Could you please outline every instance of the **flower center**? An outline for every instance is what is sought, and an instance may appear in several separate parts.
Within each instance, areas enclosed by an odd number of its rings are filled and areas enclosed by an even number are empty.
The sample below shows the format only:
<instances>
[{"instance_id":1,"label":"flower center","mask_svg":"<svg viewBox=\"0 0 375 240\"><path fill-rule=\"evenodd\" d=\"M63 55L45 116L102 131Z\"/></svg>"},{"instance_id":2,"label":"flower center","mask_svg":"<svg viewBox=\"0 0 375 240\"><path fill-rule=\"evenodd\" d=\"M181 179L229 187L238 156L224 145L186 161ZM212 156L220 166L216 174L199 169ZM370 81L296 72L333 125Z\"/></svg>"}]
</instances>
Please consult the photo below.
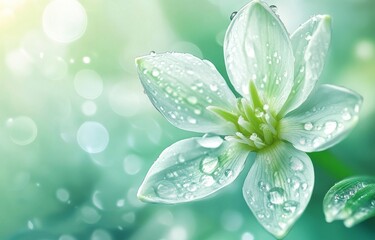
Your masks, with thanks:
<instances>
[{"instance_id":1,"label":"flower center","mask_svg":"<svg viewBox=\"0 0 375 240\"><path fill-rule=\"evenodd\" d=\"M224 138L228 141L235 141L246 145L253 151L258 151L264 147L272 145L277 138L278 135L277 130L278 120L272 112L269 105L261 101L254 85L250 82L250 99L244 98L237 99L237 105L235 111L229 112L221 108L211 106L207 108L220 117L228 121L233 123L236 129L235 134Z\"/></svg>"}]
</instances>

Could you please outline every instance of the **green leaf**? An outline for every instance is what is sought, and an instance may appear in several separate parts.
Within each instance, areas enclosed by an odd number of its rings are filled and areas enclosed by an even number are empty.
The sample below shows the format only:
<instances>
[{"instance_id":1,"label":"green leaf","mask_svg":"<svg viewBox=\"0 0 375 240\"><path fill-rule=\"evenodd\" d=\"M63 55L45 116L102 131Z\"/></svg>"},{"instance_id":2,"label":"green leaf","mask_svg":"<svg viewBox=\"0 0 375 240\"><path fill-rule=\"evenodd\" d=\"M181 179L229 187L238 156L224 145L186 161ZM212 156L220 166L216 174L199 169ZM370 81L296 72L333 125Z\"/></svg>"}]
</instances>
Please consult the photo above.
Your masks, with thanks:
<instances>
[{"instance_id":1,"label":"green leaf","mask_svg":"<svg viewBox=\"0 0 375 240\"><path fill-rule=\"evenodd\" d=\"M345 179L335 184L326 194L323 201L323 208L327 223L336 220L344 220L345 227L351 227L375 215L375 177L360 176Z\"/></svg>"}]
</instances>

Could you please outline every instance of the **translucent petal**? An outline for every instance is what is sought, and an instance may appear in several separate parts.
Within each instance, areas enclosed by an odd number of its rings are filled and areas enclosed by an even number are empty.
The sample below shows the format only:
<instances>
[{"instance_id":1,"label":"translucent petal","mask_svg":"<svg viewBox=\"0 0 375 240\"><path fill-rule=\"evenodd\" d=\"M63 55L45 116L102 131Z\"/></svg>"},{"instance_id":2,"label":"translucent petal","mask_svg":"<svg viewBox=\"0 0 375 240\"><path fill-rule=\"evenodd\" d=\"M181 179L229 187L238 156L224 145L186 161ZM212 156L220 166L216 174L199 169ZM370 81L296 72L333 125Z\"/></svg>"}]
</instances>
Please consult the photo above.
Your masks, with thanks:
<instances>
[{"instance_id":1,"label":"translucent petal","mask_svg":"<svg viewBox=\"0 0 375 240\"><path fill-rule=\"evenodd\" d=\"M294 60L292 49L288 34L279 18L275 14L266 4L260 1L252 1L238 12L230 24L227 31L224 42L224 53L226 66L230 80L237 91L244 96L249 96L249 82L253 81L264 103L269 105L274 113L278 113L285 102L291 90L293 82Z\"/></svg>"},{"instance_id":2,"label":"translucent petal","mask_svg":"<svg viewBox=\"0 0 375 240\"><path fill-rule=\"evenodd\" d=\"M177 127L185 130L205 133L210 132L224 135L233 133L233 125L224 121L216 116L211 112L206 110L206 107L213 105L227 109L231 109L236 103L236 99L224 80L213 65L208 60L201 60L189 54L173 53L165 53L163 54L154 54L137 59L136 62L138 69L138 73L146 93L155 107L162 113L167 120Z\"/></svg>"},{"instance_id":3,"label":"translucent petal","mask_svg":"<svg viewBox=\"0 0 375 240\"><path fill-rule=\"evenodd\" d=\"M172 145L162 152L149 171L138 192L138 198L146 202L174 203L187 202L203 198L213 193L234 181L243 168L243 166L249 152L243 149L243 146L225 141L217 136L212 137L192 138L180 141Z\"/></svg>"},{"instance_id":4,"label":"translucent petal","mask_svg":"<svg viewBox=\"0 0 375 240\"><path fill-rule=\"evenodd\" d=\"M302 103L304 102L314 88L317 81L323 69L330 42L331 38L331 18L327 15L319 15L313 17L303 24L292 34L291 39L295 59L294 72L294 85L287 101L283 108L283 112L287 113L296 108Z\"/></svg>"},{"instance_id":5,"label":"translucent petal","mask_svg":"<svg viewBox=\"0 0 375 240\"><path fill-rule=\"evenodd\" d=\"M369 177L361 176L359 177L354 177L343 180L334 185L327 193L323 201L323 207L327 223L335 220L339 220L343 219L346 226L350 227L366 219L375 215L375 177Z\"/></svg>"},{"instance_id":6,"label":"translucent petal","mask_svg":"<svg viewBox=\"0 0 375 240\"><path fill-rule=\"evenodd\" d=\"M243 189L244 198L251 210L263 227L276 237L281 238L285 236L291 227L304 211L310 199L314 183L314 173L312 164L310 158L304 153L294 148L291 144L280 141L269 147L259 152L252 167L245 181Z\"/></svg>"},{"instance_id":7,"label":"translucent petal","mask_svg":"<svg viewBox=\"0 0 375 240\"><path fill-rule=\"evenodd\" d=\"M306 152L321 151L326 149L336 144L346 137L356 124L358 120L360 110L362 103L362 97L358 94L345 88L331 85L322 85L318 87L300 107L286 115L279 123L279 137L292 143L296 148Z\"/></svg>"}]
</instances>

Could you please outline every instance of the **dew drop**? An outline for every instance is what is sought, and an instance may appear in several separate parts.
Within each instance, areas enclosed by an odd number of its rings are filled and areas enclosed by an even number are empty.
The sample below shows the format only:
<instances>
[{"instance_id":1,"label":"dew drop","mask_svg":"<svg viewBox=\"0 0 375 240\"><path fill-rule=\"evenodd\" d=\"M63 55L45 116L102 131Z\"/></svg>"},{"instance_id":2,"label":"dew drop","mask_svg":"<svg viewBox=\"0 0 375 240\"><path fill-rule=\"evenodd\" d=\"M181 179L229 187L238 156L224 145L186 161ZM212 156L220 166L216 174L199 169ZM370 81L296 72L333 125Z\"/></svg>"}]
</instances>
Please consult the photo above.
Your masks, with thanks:
<instances>
[{"instance_id":1,"label":"dew drop","mask_svg":"<svg viewBox=\"0 0 375 240\"><path fill-rule=\"evenodd\" d=\"M277 6L275 5L270 5L270 9L275 13L277 12Z\"/></svg>"},{"instance_id":2,"label":"dew drop","mask_svg":"<svg viewBox=\"0 0 375 240\"><path fill-rule=\"evenodd\" d=\"M359 113L360 109L360 107L357 103L354 107L354 111L355 113Z\"/></svg>"},{"instance_id":3,"label":"dew drop","mask_svg":"<svg viewBox=\"0 0 375 240\"><path fill-rule=\"evenodd\" d=\"M200 115L201 114L201 110L197 109L194 109L194 113L197 115Z\"/></svg>"},{"instance_id":4,"label":"dew drop","mask_svg":"<svg viewBox=\"0 0 375 240\"><path fill-rule=\"evenodd\" d=\"M259 181L258 183L258 187L260 191L265 192L269 191L270 189L270 188L269 184L262 181Z\"/></svg>"},{"instance_id":5,"label":"dew drop","mask_svg":"<svg viewBox=\"0 0 375 240\"><path fill-rule=\"evenodd\" d=\"M187 119L188 122L192 124L196 124L197 122L197 120L195 118L188 116Z\"/></svg>"},{"instance_id":6,"label":"dew drop","mask_svg":"<svg viewBox=\"0 0 375 240\"><path fill-rule=\"evenodd\" d=\"M157 185L155 190L157 195L162 198L169 199L175 199L177 196L177 189L175 185L171 182L167 181L162 181Z\"/></svg>"},{"instance_id":7,"label":"dew drop","mask_svg":"<svg viewBox=\"0 0 375 240\"><path fill-rule=\"evenodd\" d=\"M150 54L151 56L155 56L156 54L156 52L155 51L151 51Z\"/></svg>"},{"instance_id":8,"label":"dew drop","mask_svg":"<svg viewBox=\"0 0 375 240\"><path fill-rule=\"evenodd\" d=\"M304 124L304 129L308 131L311 131L313 128L314 127L312 123L310 122Z\"/></svg>"},{"instance_id":9,"label":"dew drop","mask_svg":"<svg viewBox=\"0 0 375 240\"><path fill-rule=\"evenodd\" d=\"M210 87L211 91L216 92L218 90L218 86L215 84L210 84Z\"/></svg>"},{"instance_id":10,"label":"dew drop","mask_svg":"<svg viewBox=\"0 0 375 240\"><path fill-rule=\"evenodd\" d=\"M300 179L298 177L294 177L290 179L288 179L289 186L290 185L292 190L296 190L299 189L300 185Z\"/></svg>"},{"instance_id":11,"label":"dew drop","mask_svg":"<svg viewBox=\"0 0 375 240\"><path fill-rule=\"evenodd\" d=\"M273 204L278 205L282 204L285 200L284 194L284 190L282 188L278 187L275 187L271 189L270 190L268 193L268 197L269 201Z\"/></svg>"},{"instance_id":12,"label":"dew drop","mask_svg":"<svg viewBox=\"0 0 375 240\"><path fill-rule=\"evenodd\" d=\"M238 12L236 10L234 13L233 11L231 15L230 16L230 20L233 20L235 16L236 16Z\"/></svg>"},{"instance_id":13,"label":"dew drop","mask_svg":"<svg viewBox=\"0 0 375 240\"><path fill-rule=\"evenodd\" d=\"M204 158L201 163L201 169L203 173L209 174L213 173L218 166L219 162L217 157L214 157L208 156Z\"/></svg>"},{"instance_id":14,"label":"dew drop","mask_svg":"<svg viewBox=\"0 0 375 240\"><path fill-rule=\"evenodd\" d=\"M214 137L204 137L200 138L197 140L198 144L205 148L217 148L221 146L224 141L221 137L217 136L212 136Z\"/></svg>"},{"instance_id":15,"label":"dew drop","mask_svg":"<svg viewBox=\"0 0 375 240\"><path fill-rule=\"evenodd\" d=\"M347 111L345 111L342 115L342 119L346 121L348 121L352 118L351 114Z\"/></svg>"},{"instance_id":16,"label":"dew drop","mask_svg":"<svg viewBox=\"0 0 375 240\"><path fill-rule=\"evenodd\" d=\"M159 70L155 69L153 69L151 73L153 77L158 77L160 74Z\"/></svg>"},{"instance_id":17,"label":"dew drop","mask_svg":"<svg viewBox=\"0 0 375 240\"><path fill-rule=\"evenodd\" d=\"M324 128L324 133L328 135L333 133L336 130L337 126L338 125L336 121L329 121L325 123Z\"/></svg>"},{"instance_id":18,"label":"dew drop","mask_svg":"<svg viewBox=\"0 0 375 240\"><path fill-rule=\"evenodd\" d=\"M185 157L181 154L179 154L178 156L178 160L181 164L182 163L186 161Z\"/></svg>"},{"instance_id":19,"label":"dew drop","mask_svg":"<svg viewBox=\"0 0 375 240\"><path fill-rule=\"evenodd\" d=\"M233 170L229 169L226 169L224 173L225 177L229 178L229 177L233 176Z\"/></svg>"},{"instance_id":20,"label":"dew drop","mask_svg":"<svg viewBox=\"0 0 375 240\"><path fill-rule=\"evenodd\" d=\"M197 104L198 100L195 96L189 96L188 98L187 96L187 101L192 104L195 105L193 104Z\"/></svg>"},{"instance_id":21,"label":"dew drop","mask_svg":"<svg viewBox=\"0 0 375 240\"><path fill-rule=\"evenodd\" d=\"M302 137L303 138L300 138L299 142L301 145L305 145L306 143L306 139Z\"/></svg>"},{"instance_id":22,"label":"dew drop","mask_svg":"<svg viewBox=\"0 0 375 240\"><path fill-rule=\"evenodd\" d=\"M301 160L298 158L294 156L293 156L291 157L290 158L290 163L289 161L290 167L291 169L295 171L302 171L304 168L304 166Z\"/></svg>"},{"instance_id":23,"label":"dew drop","mask_svg":"<svg viewBox=\"0 0 375 240\"><path fill-rule=\"evenodd\" d=\"M198 185L196 183L192 182L193 183L188 184L188 186L186 187L188 191L193 192L194 192L198 189Z\"/></svg>"},{"instance_id":24,"label":"dew drop","mask_svg":"<svg viewBox=\"0 0 375 240\"><path fill-rule=\"evenodd\" d=\"M314 139L313 142L313 147L318 147L322 145L325 141L325 139L321 137L318 137Z\"/></svg>"},{"instance_id":25,"label":"dew drop","mask_svg":"<svg viewBox=\"0 0 375 240\"><path fill-rule=\"evenodd\" d=\"M212 186L215 182L214 178L212 176L208 175L203 175L200 179L200 183L207 187Z\"/></svg>"},{"instance_id":26,"label":"dew drop","mask_svg":"<svg viewBox=\"0 0 375 240\"><path fill-rule=\"evenodd\" d=\"M286 201L285 201L282 207L283 212L288 215L294 214L299 205L300 204L296 201L290 200Z\"/></svg>"}]
</instances>

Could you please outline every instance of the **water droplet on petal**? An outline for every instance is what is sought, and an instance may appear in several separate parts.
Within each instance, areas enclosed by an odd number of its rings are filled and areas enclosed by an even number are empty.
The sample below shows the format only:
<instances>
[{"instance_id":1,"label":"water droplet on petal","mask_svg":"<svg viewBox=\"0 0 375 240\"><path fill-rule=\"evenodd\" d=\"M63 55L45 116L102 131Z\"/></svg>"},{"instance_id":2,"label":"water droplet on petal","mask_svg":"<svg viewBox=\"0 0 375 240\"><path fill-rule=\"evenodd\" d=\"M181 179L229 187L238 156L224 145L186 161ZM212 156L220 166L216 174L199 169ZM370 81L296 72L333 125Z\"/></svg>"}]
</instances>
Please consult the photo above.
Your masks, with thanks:
<instances>
[{"instance_id":1,"label":"water droplet on petal","mask_svg":"<svg viewBox=\"0 0 375 240\"><path fill-rule=\"evenodd\" d=\"M159 70L155 69L153 69L151 73L153 77L158 77L160 74Z\"/></svg>"},{"instance_id":2,"label":"water droplet on petal","mask_svg":"<svg viewBox=\"0 0 375 240\"><path fill-rule=\"evenodd\" d=\"M231 169L227 169L226 171L225 169L224 175L228 178L232 176L233 176L233 171Z\"/></svg>"},{"instance_id":3,"label":"water droplet on petal","mask_svg":"<svg viewBox=\"0 0 375 240\"><path fill-rule=\"evenodd\" d=\"M189 184L188 183L187 190L191 192L195 192L198 188L198 185L195 183L193 182Z\"/></svg>"},{"instance_id":4,"label":"water droplet on petal","mask_svg":"<svg viewBox=\"0 0 375 240\"><path fill-rule=\"evenodd\" d=\"M221 137L217 136L212 136L214 137L204 137L200 138L197 140L198 144L205 148L217 148L221 146L224 141Z\"/></svg>"},{"instance_id":5,"label":"water droplet on petal","mask_svg":"<svg viewBox=\"0 0 375 240\"><path fill-rule=\"evenodd\" d=\"M188 98L187 96L187 101L192 104L196 104L198 101L198 99L194 96L189 96Z\"/></svg>"},{"instance_id":6,"label":"water droplet on petal","mask_svg":"<svg viewBox=\"0 0 375 240\"><path fill-rule=\"evenodd\" d=\"M275 5L270 5L270 9L275 13L277 12L277 6Z\"/></svg>"},{"instance_id":7,"label":"water droplet on petal","mask_svg":"<svg viewBox=\"0 0 375 240\"><path fill-rule=\"evenodd\" d=\"M314 127L312 123L310 122L304 124L304 129L308 131L311 131L313 128Z\"/></svg>"},{"instance_id":8,"label":"water droplet on petal","mask_svg":"<svg viewBox=\"0 0 375 240\"><path fill-rule=\"evenodd\" d=\"M181 163L185 162L186 159L185 158L182 154L179 154L178 157L178 161Z\"/></svg>"},{"instance_id":9,"label":"water droplet on petal","mask_svg":"<svg viewBox=\"0 0 375 240\"><path fill-rule=\"evenodd\" d=\"M218 166L219 162L217 157L212 157L208 156L204 158L201 163L201 169L203 173L209 174L213 173Z\"/></svg>"},{"instance_id":10,"label":"water droplet on petal","mask_svg":"<svg viewBox=\"0 0 375 240\"><path fill-rule=\"evenodd\" d=\"M155 51L151 51L150 54L151 56L155 56L156 54L156 52Z\"/></svg>"},{"instance_id":11,"label":"water droplet on petal","mask_svg":"<svg viewBox=\"0 0 375 240\"><path fill-rule=\"evenodd\" d=\"M360 107L357 103L354 108L354 111L355 113L359 113L360 109Z\"/></svg>"},{"instance_id":12,"label":"water droplet on petal","mask_svg":"<svg viewBox=\"0 0 375 240\"><path fill-rule=\"evenodd\" d=\"M325 139L321 137L318 137L314 139L313 142L313 147L318 147L322 145L325 141Z\"/></svg>"},{"instance_id":13,"label":"water droplet on petal","mask_svg":"<svg viewBox=\"0 0 375 240\"><path fill-rule=\"evenodd\" d=\"M237 11L233 12L232 13L230 16L230 20L233 20L236 15L237 15Z\"/></svg>"},{"instance_id":14,"label":"water droplet on petal","mask_svg":"<svg viewBox=\"0 0 375 240\"><path fill-rule=\"evenodd\" d=\"M286 201L285 201L282 207L283 212L288 215L290 215L294 214L299 205L300 204L296 201L290 200Z\"/></svg>"},{"instance_id":15,"label":"water droplet on petal","mask_svg":"<svg viewBox=\"0 0 375 240\"><path fill-rule=\"evenodd\" d=\"M324 128L324 133L328 135L333 133L336 129L338 124L336 123L338 122L333 121L329 121L325 123Z\"/></svg>"},{"instance_id":16,"label":"water droplet on petal","mask_svg":"<svg viewBox=\"0 0 375 240\"><path fill-rule=\"evenodd\" d=\"M177 189L175 185L171 182L167 181L162 181L157 185L155 190L157 195L162 198L169 199L175 199L177 196Z\"/></svg>"},{"instance_id":17,"label":"water droplet on petal","mask_svg":"<svg viewBox=\"0 0 375 240\"><path fill-rule=\"evenodd\" d=\"M285 193L284 189L283 189L279 187L275 187L271 189L270 190L268 193L268 197L269 201L273 204L278 205L282 204L285 200L284 191Z\"/></svg>"},{"instance_id":18,"label":"water droplet on petal","mask_svg":"<svg viewBox=\"0 0 375 240\"><path fill-rule=\"evenodd\" d=\"M215 182L214 178L212 176L208 175L203 175L200 179L200 183L207 187L212 186Z\"/></svg>"},{"instance_id":19,"label":"water droplet on petal","mask_svg":"<svg viewBox=\"0 0 375 240\"><path fill-rule=\"evenodd\" d=\"M304 166L302 162L299 158L292 156L290 159L289 165L290 163L290 168L295 171L302 171L304 168Z\"/></svg>"},{"instance_id":20,"label":"water droplet on petal","mask_svg":"<svg viewBox=\"0 0 375 240\"><path fill-rule=\"evenodd\" d=\"M342 115L342 119L346 121L348 121L352 118L351 114L347 111L345 111Z\"/></svg>"},{"instance_id":21,"label":"water droplet on petal","mask_svg":"<svg viewBox=\"0 0 375 240\"><path fill-rule=\"evenodd\" d=\"M192 124L196 124L197 122L197 120L195 118L188 116L187 119L188 122Z\"/></svg>"},{"instance_id":22,"label":"water droplet on petal","mask_svg":"<svg viewBox=\"0 0 375 240\"><path fill-rule=\"evenodd\" d=\"M258 183L258 187L260 191L265 192L269 191L270 189L270 188L269 184L262 181L259 181Z\"/></svg>"}]
</instances>

